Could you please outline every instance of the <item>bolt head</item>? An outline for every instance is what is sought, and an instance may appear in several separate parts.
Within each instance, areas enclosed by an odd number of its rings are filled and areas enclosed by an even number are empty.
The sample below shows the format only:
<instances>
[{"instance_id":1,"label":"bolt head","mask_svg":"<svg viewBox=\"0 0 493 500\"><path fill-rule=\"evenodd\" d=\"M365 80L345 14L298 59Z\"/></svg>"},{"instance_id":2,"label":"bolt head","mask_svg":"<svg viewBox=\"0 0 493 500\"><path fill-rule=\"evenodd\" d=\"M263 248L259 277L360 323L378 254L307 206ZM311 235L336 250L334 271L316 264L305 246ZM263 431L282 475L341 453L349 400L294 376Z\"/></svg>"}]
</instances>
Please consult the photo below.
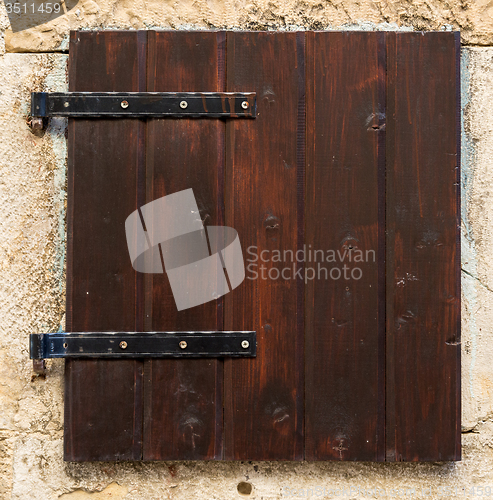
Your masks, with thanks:
<instances>
[{"instance_id":1,"label":"bolt head","mask_svg":"<svg viewBox=\"0 0 493 500\"><path fill-rule=\"evenodd\" d=\"M126 349L127 347L127 342L123 341L121 341L119 345L121 349Z\"/></svg>"},{"instance_id":2,"label":"bolt head","mask_svg":"<svg viewBox=\"0 0 493 500\"><path fill-rule=\"evenodd\" d=\"M124 109L128 108L129 104L128 101L124 100L121 103L121 107Z\"/></svg>"},{"instance_id":3,"label":"bolt head","mask_svg":"<svg viewBox=\"0 0 493 500\"><path fill-rule=\"evenodd\" d=\"M30 122L28 122L28 123L32 130L42 130L43 128L43 119L41 118L31 118Z\"/></svg>"},{"instance_id":4,"label":"bolt head","mask_svg":"<svg viewBox=\"0 0 493 500\"><path fill-rule=\"evenodd\" d=\"M244 101L241 103L241 107L246 110L247 108L248 110L249 105L250 104L246 101Z\"/></svg>"},{"instance_id":5,"label":"bolt head","mask_svg":"<svg viewBox=\"0 0 493 500\"><path fill-rule=\"evenodd\" d=\"M241 346L246 349L247 348L249 347L249 342L247 340L243 340L241 343Z\"/></svg>"},{"instance_id":6,"label":"bolt head","mask_svg":"<svg viewBox=\"0 0 493 500\"><path fill-rule=\"evenodd\" d=\"M185 109L189 106L188 105L187 101L181 101L180 104L180 108Z\"/></svg>"},{"instance_id":7,"label":"bolt head","mask_svg":"<svg viewBox=\"0 0 493 500\"><path fill-rule=\"evenodd\" d=\"M185 341L181 341L179 344L179 345L181 349L185 349L187 346L187 342Z\"/></svg>"}]
</instances>

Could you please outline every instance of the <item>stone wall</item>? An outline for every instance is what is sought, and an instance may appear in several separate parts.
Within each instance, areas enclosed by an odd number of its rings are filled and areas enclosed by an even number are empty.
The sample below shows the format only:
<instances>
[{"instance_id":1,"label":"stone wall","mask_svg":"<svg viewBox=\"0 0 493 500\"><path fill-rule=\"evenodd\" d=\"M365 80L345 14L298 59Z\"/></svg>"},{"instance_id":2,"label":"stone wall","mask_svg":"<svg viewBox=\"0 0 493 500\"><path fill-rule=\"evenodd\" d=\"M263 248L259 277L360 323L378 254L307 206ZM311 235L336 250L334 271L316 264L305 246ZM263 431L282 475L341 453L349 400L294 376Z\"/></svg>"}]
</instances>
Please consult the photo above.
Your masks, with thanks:
<instances>
[{"instance_id":1,"label":"stone wall","mask_svg":"<svg viewBox=\"0 0 493 500\"><path fill-rule=\"evenodd\" d=\"M207 0L164 1L156 0L82 0L69 13L43 26L16 33L11 32L4 5L0 4L0 360L0 498L29 500L78 499L243 499L237 488L240 481L254 485L249 498L271 500L292 497L293 490L312 489L312 498L321 498L316 488L341 489L338 498L382 498L382 494L355 492L354 488L385 489L388 498L454 498L453 494L440 495L440 487L493 487L493 295L493 100L493 47L493 0L466 0L454 3L436 0L404 1L336 0L325 2L314 0L231 1ZM46 378L34 376L28 356L28 333L64 329L64 290L66 175L66 120L54 118L46 131L34 134L27 124L31 90L62 91L67 89L66 67L69 29L142 28L171 28L181 29L212 28L275 29L461 29L464 47L462 59L463 153L462 195L463 313L462 389L463 393L463 461L456 463L427 463L419 464L248 462L64 463L62 457L63 423L63 361L49 361ZM476 494L457 495L471 500Z\"/></svg>"}]
</instances>

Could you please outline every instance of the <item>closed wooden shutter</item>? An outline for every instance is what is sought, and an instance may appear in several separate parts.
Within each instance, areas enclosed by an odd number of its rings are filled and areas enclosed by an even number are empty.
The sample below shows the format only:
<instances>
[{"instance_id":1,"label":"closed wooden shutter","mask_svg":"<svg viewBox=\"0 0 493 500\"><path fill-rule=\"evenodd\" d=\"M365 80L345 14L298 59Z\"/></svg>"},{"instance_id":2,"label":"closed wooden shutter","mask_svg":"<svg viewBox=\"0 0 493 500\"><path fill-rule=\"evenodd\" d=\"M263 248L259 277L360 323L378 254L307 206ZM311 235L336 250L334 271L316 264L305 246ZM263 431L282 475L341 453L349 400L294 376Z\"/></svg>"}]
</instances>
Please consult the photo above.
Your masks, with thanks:
<instances>
[{"instance_id":1,"label":"closed wooden shutter","mask_svg":"<svg viewBox=\"0 0 493 500\"><path fill-rule=\"evenodd\" d=\"M257 92L256 119L177 118L155 119L69 119L67 331L130 331L257 330L257 358L233 359L71 360L66 362L65 407L65 460L168 460L172 459L421 461L460 459L460 312L459 242L458 34L445 33L318 32L72 32L70 44L69 77L71 91L208 92ZM157 198L192 188L204 225L230 226L238 231L247 270L244 283L218 300L178 312L166 274L141 274L132 269L125 237L125 219L136 209Z\"/></svg>"}]
</instances>

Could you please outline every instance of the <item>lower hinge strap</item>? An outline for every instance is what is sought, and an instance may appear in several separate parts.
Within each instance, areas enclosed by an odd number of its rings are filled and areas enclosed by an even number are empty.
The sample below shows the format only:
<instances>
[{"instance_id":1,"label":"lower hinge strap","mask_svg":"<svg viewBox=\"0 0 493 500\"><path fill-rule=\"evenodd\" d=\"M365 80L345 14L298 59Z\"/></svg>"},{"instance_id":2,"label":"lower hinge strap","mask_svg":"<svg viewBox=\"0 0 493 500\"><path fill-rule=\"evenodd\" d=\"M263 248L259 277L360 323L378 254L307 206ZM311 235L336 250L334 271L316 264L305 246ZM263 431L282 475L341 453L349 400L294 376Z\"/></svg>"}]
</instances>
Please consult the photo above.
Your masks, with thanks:
<instances>
[{"instance_id":1,"label":"lower hinge strap","mask_svg":"<svg viewBox=\"0 0 493 500\"><path fill-rule=\"evenodd\" d=\"M201 358L236 357L256 357L256 331L187 331L185 332L104 332L52 333L30 334L30 358L38 360L49 358Z\"/></svg>"}]
</instances>

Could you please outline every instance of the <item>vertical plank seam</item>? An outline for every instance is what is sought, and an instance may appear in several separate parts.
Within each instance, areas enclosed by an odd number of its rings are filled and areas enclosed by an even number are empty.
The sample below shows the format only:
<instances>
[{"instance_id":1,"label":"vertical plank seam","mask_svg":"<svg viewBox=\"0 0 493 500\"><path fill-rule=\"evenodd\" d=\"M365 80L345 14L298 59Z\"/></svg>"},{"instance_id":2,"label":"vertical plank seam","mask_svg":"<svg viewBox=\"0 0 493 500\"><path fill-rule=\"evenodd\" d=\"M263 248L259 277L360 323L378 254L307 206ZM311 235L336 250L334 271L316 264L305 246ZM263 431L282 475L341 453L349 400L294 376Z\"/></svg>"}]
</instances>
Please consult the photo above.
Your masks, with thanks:
<instances>
[{"instance_id":1,"label":"vertical plank seam","mask_svg":"<svg viewBox=\"0 0 493 500\"><path fill-rule=\"evenodd\" d=\"M137 207L139 211L145 200L146 166L146 148L147 120L140 120L139 118L138 123L137 181L136 183L137 191L136 195ZM138 59L137 63L138 69L138 91L143 92L147 91L147 68L148 36L146 31L137 31ZM135 454L139 456L139 460L143 460L144 430L145 387L144 378L145 361L135 360L135 369L140 371L140 391L135 388L136 394L141 393L140 402L140 445L134 444L135 450ZM135 326L137 331L144 331L145 317L145 283L143 273L136 272L136 296L135 301L136 311ZM139 402L135 400L135 405L138 407ZM139 374L135 373L135 377L137 378ZM135 426L138 423L134 421Z\"/></svg>"},{"instance_id":2,"label":"vertical plank seam","mask_svg":"<svg viewBox=\"0 0 493 500\"><path fill-rule=\"evenodd\" d=\"M386 376L386 320L386 230L386 134L385 129L386 125L387 71L386 33L382 32L377 35L377 41L378 81L377 85L378 101L378 119L377 158L378 212L378 332L378 404L376 456L376 460L385 460L386 438L385 440L386 418L385 406Z\"/></svg>"},{"instance_id":3,"label":"vertical plank seam","mask_svg":"<svg viewBox=\"0 0 493 500\"><path fill-rule=\"evenodd\" d=\"M314 165L308 164L308 158L314 159L315 139L315 135L314 130L311 130L311 124L315 123L314 108L313 110L315 100L314 91L315 82L314 75L309 73L309 68L313 69L314 65L314 48L315 41L313 32L308 32L306 36L306 43L305 48L306 54L305 77L306 95L305 93L306 144L305 155L305 192L314 193L313 184L313 173ZM304 316L305 321L304 330L304 395L305 399L304 412L304 460L314 460L314 446L309 442L314 440L308 433L307 429L310 429L309 420L311 416L308 410L308 401L307 394L309 393L307 385L309 381L307 373L309 347L313 348L312 344L313 340L312 335L308 335L307 328L313 324L308 325L307 317L307 310L314 307L313 303L307 304L307 291L308 287L305 287ZM304 204L305 214L305 238L307 238L307 222L306 213L310 212L309 201L307 197ZM311 148L308 140L309 128L312 134ZM307 81L311 81L311 85L306 86ZM310 457L307 452L310 447ZM311 119L310 124L308 120L309 115ZM313 286L311 292L313 295ZM308 153L306 149L309 148Z\"/></svg>"},{"instance_id":4,"label":"vertical plank seam","mask_svg":"<svg viewBox=\"0 0 493 500\"><path fill-rule=\"evenodd\" d=\"M232 386L232 360L227 358L224 362L223 397L223 459L228 460L234 459L234 423L232 407L233 404L232 399L233 395ZM227 120L225 134L225 160L227 167L224 172L224 200L225 208L224 221L226 225L234 227L234 203L233 199L234 191L234 157L232 153L234 149L232 145L234 142L234 123ZM228 32L226 36L225 65L225 89L231 91L230 86L234 72L234 46L235 44L234 33ZM232 329L233 320L232 316L233 312L233 294L226 294L224 301L224 326L226 330Z\"/></svg>"},{"instance_id":5,"label":"vertical plank seam","mask_svg":"<svg viewBox=\"0 0 493 500\"><path fill-rule=\"evenodd\" d=\"M136 183L137 190L136 197L136 209L140 212L140 208L145 202L146 157L146 139L147 123L146 119L138 119L138 151L136 175L137 176ZM147 71L147 32L143 31L137 31L138 43L138 92L145 92L147 89L146 81ZM136 271L136 319L135 323L136 331L143 331L144 325L144 304L145 298L143 297L144 291L144 275Z\"/></svg>"},{"instance_id":6,"label":"vertical plank seam","mask_svg":"<svg viewBox=\"0 0 493 500\"><path fill-rule=\"evenodd\" d=\"M224 460L224 402L225 400L224 359L216 359L216 402L215 443L214 458ZM217 226L225 226L225 207L224 203L225 189L224 180L225 176L226 144L225 136L226 132L226 122L219 121L219 125L221 129L219 150L222 150L222 156L219 160L218 164L217 181ZM217 46L217 70L218 78L217 91L224 92L226 87L226 61L227 39L225 31L221 31L216 34ZM218 298L217 309L217 328L219 331L224 330L225 318L225 296Z\"/></svg>"},{"instance_id":7,"label":"vertical plank seam","mask_svg":"<svg viewBox=\"0 0 493 500\"><path fill-rule=\"evenodd\" d=\"M387 116L386 127L386 159L387 167L385 183L386 217L386 243L385 254L386 260L385 264L386 276L386 300L385 323L386 327L385 348L385 368L386 372L385 383L385 461L396 461L395 417L394 413L395 409L392 405L395 400L393 392L394 382L392 370L393 366L393 322L391 316L393 312L393 282L393 271L392 267L394 263L392 242L395 241L395 228L389 226L388 210L392 203L392 186L395 164L395 144L391 145L391 149L389 150L388 132L395 128L395 115ZM395 114L395 82L391 80L395 76L390 72L395 71L396 60L395 55L397 44L397 33L386 33L386 86L387 90L386 101L386 113L390 108ZM393 106L388 105L394 99ZM393 94L388 90L392 88Z\"/></svg>"},{"instance_id":8,"label":"vertical plank seam","mask_svg":"<svg viewBox=\"0 0 493 500\"><path fill-rule=\"evenodd\" d=\"M146 458L145 453L149 446L147 442L146 428L148 427L146 423L148 419L147 412L152 411L152 405L150 404L152 387L152 359L144 361L143 378L143 435L142 456L144 461ZM148 185L149 181L153 179L153 164L147 150L150 144L149 135L153 133L152 119L146 119L145 132L145 146L146 150L145 163L144 203L151 201L149 192L152 187ZM152 331L152 297L153 275L148 273L144 275L144 304L143 309L144 319L143 326L145 331ZM153 76L150 71L155 69L155 31L149 31L147 38L146 63L146 91L150 92L154 90L154 85L150 83ZM151 57L153 64L151 65Z\"/></svg>"},{"instance_id":9,"label":"vertical plank seam","mask_svg":"<svg viewBox=\"0 0 493 500\"><path fill-rule=\"evenodd\" d=\"M296 36L297 54L298 86L297 133L297 143L296 147L297 159L297 250L303 250L305 241L305 173L306 151L306 107L305 92L306 84L305 63L306 53L305 32L298 32ZM305 350L304 346L305 334L304 330L305 322L304 300L305 288L304 280L298 274L297 285L297 352L296 369L297 373L296 390L302 393L297 395L296 414L296 431L299 436L295 441L294 459L305 459L305 446L304 441L305 431L304 427L305 423L304 413L305 405ZM303 269L305 263L296 263ZM303 271L299 274L303 275Z\"/></svg>"}]
</instances>

